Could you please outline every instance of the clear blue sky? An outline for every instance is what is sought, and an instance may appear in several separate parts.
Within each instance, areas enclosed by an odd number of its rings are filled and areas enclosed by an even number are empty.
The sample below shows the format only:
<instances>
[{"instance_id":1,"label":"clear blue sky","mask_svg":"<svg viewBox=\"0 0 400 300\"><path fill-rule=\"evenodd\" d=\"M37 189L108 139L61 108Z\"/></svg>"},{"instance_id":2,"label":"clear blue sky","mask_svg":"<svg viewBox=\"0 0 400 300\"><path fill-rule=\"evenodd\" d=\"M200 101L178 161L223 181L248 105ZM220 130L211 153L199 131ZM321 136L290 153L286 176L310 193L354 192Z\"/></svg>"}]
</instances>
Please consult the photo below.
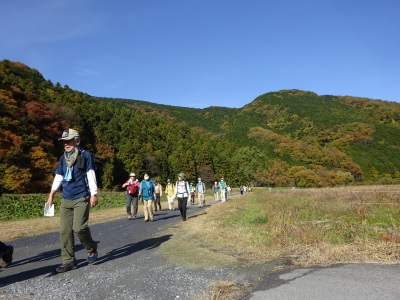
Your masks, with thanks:
<instances>
[{"instance_id":1,"label":"clear blue sky","mask_svg":"<svg viewBox=\"0 0 400 300\"><path fill-rule=\"evenodd\" d=\"M233 107L242 107L261 94L282 89L303 89L321 94L358 96L400 102L400 0L106 0L3 0L0 4L0 59L19 61L39 70L46 79L95 96L143 100L164 104L203 108L213 105Z\"/></svg>"}]
</instances>

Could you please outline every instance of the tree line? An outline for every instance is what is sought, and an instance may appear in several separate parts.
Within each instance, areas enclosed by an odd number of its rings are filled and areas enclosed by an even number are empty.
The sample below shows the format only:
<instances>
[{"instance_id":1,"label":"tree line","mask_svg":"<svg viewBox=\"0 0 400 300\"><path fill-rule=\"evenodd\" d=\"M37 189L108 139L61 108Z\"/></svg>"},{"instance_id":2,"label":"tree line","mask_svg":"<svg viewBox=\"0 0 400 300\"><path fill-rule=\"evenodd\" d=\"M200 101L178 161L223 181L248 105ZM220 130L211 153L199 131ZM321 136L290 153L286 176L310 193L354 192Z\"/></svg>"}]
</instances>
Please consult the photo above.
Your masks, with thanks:
<instances>
[{"instance_id":1,"label":"tree line","mask_svg":"<svg viewBox=\"0 0 400 300\"><path fill-rule=\"evenodd\" d=\"M50 188L58 158L63 152L58 140L61 133L68 126L81 132L83 147L93 153L98 169L97 173L99 186L105 190L117 190L131 171L141 176L146 170L157 180L164 183L168 179L174 180L179 172L185 172L190 182L194 182L199 177L210 186L222 177L232 186L240 185L297 186L331 186L363 180L364 170L354 161L349 149L355 143L358 147L371 145L377 127L361 122L354 122L345 126L337 126L335 130L323 129L310 118L295 115L291 111L275 104L266 105L259 99L241 109L209 108L203 110L165 106L157 110L150 104L142 105L138 102L120 101L98 98L45 79L38 71L21 63L4 60L0 62L0 183L7 193L28 193L47 192ZM190 124L190 116L182 120L173 111L196 114L196 124ZM379 167L372 165L367 170L379 179ZM382 122L388 122L387 118L381 117ZM209 125L202 127L200 120Z\"/></svg>"}]
</instances>

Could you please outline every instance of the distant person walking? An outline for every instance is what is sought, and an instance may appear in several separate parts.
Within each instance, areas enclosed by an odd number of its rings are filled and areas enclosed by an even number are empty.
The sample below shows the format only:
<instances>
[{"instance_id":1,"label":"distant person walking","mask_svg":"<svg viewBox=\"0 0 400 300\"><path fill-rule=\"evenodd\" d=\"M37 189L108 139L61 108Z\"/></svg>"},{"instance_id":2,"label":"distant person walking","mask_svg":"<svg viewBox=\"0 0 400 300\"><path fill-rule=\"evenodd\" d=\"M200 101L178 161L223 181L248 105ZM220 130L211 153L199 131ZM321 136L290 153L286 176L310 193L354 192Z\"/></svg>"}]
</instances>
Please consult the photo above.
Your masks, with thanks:
<instances>
[{"instance_id":1,"label":"distant person walking","mask_svg":"<svg viewBox=\"0 0 400 300\"><path fill-rule=\"evenodd\" d=\"M136 176L135 173L131 173L130 176L129 180L125 182L121 187L126 188L126 209L127 215L129 220L134 219L137 217L138 207L138 195L140 183L136 180ZM131 209L131 205L133 209L133 215Z\"/></svg>"},{"instance_id":2,"label":"distant person walking","mask_svg":"<svg viewBox=\"0 0 400 300\"><path fill-rule=\"evenodd\" d=\"M219 185L221 200L223 202L225 202L227 200L226 195L227 197L226 192L226 188L227 186L225 180L224 182L224 178L221 178Z\"/></svg>"},{"instance_id":3,"label":"distant person walking","mask_svg":"<svg viewBox=\"0 0 400 300\"><path fill-rule=\"evenodd\" d=\"M203 207L205 204L205 194L206 188L204 183L202 182L201 178L198 178L198 182L196 188L198 196L199 206L199 207Z\"/></svg>"},{"instance_id":4,"label":"distant person walking","mask_svg":"<svg viewBox=\"0 0 400 300\"><path fill-rule=\"evenodd\" d=\"M220 192L219 191L219 187L218 182L215 182L212 189L213 191L214 198L216 202L219 201L219 196Z\"/></svg>"},{"instance_id":5,"label":"distant person walking","mask_svg":"<svg viewBox=\"0 0 400 300\"><path fill-rule=\"evenodd\" d=\"M239 189L242 196L244 192L244 186L242 185L241 184Z\"/></svg>"},{"instance_id":6,"label":"distant person walking","mask_svg":"<svg viewBox=\"0 0 400 300\"><path fill-rule=\"evenodd\" d=\"M150 221L154 221L153 208L153 202L155 198L155 187L154 183L150 178L148 173L147 171L144 175L144 179L141 183L139 189L139 196L141 196L144 204L144 221L146 222Z\"/></svg>"},{"instance_id":7,"label":"distant person walking","mask_svg":"<svg viewBox=\"0 0 400 300\"><path fill-rule=\"evenodd\" d=\"M174 198L177 197L178 201L178 207L180 211L182 220L186 222L186 218L187 204L190 200L189 183L186 181L184 173L179 173L178 177L178 181L176 183L175 187Z\"/></svg>"},{"instance_id":8,"label":"distant person walking","mask_svg":"<svg viewBox=\"0 0 400 300\"><path fill-rule=\"evenodd\" d=\"M175 186L172 184L170 178L169 180L168 178L167 183L165 190L165 193L167 197L169 208L169 210L175 210L174 205L174 194Z\"/></svg>"},{"instance_id":9,"label":"distant person walking","mask_svg":"<svg viewBox=\"0 0 400 300\"><path fill-rule=\"evenodd\" d=\"M196 190L195 185L194 187L193 183L190 183L189 190L190 188L190 200L191 204L194 204L194 202Z\"/></svg>"},{"instance_id":10,"label":"distant person walking","mask_svg":"<svg viewBox=\"0 0 400 300\"><path fill-rule=\"evenodd\" d=\"M60 139L64 147L64 153L59 160L51 190L46 203L51 206L56 192L62 185L62 198L60 208L60 230L61 254L62 264L56 270L56 272L65 272L77 268L77 263L74 251L74 232L77 234L83 247L88 251L87 260L89 264L94 262L97 258L97 244L93 241L88 224L89 218L89 207L94 207L98 204L97 193L97 185L94 162L90 153L81 149L80 144L81 140L78 132L72 128L64 130Z\"/></svg>"},{"instance_id":11,"label":"distant person walking","mask_svg":"<svg viewBox=\"0 0 400 300\"><path fill-rule=\"evenodd\" d=\"M155 187L155 192L154 209L156 211L161 211L161 204L162 190L162 186L158 181L154 181Z\"/></svg>"}]
</instances>

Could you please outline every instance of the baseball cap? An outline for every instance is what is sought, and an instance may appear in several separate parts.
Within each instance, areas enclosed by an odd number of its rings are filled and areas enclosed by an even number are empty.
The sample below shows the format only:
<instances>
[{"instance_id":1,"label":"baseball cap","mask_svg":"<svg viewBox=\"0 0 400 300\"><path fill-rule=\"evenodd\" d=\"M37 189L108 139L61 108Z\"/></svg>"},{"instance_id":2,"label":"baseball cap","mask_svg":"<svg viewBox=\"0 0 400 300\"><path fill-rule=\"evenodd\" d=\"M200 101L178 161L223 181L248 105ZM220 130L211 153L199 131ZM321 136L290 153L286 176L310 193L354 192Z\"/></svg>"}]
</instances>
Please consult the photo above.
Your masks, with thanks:
<instances>
[{"instance_id":1,"label":"baseball cap","mask_svg":"<svg viewBox=\"0 0 400 300\"><path fill-rule=\"evenodd\" d=\"M132 177L136 177L135 173L130 173L130 175L128 176Z\"/></svg>"},{"instance_id":2,"label":"baseball cap","mask_svg":"<svg viewBox=\"0 0 400 300\"><path fill-rule=\"evenodd\" d=\"M79 137L79 133L76 130L72 129L68 128L70 129L65 129L62 134L62 137L58 140L70 140L76 137Z\"/></svg>"}]
</instances>

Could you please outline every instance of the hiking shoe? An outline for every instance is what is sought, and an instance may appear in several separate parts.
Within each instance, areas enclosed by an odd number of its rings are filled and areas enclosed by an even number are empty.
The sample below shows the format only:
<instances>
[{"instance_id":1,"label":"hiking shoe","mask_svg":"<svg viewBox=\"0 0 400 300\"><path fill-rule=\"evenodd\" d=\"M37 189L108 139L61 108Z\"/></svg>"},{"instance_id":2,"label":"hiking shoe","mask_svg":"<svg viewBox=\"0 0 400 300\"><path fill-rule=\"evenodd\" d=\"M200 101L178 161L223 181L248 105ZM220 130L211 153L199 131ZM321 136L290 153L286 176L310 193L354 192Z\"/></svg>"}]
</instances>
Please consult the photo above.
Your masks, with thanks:
<instances>
[{"instance_id":1,"label":"hiking shoe","mask_svg":"<svg viewBox=\"0 0 400 300\"><path fill-rule=\"evenodd\" d=\"M73 262L65 264L61 264L60 266L56 268L56 272L58 273L62 273L70 270L74 270L77 269L77 265L76 261Z\"/></svg>"},{"instance_id":2,"label":"hiking shoe","mask_svg":"<svg viewBox=\"0 0 400 300\"><path fill-rule=\"evenodd\" d=\"M88 255L87 260L89 264L94 263L96 260L98 256L98 255L97 251L93 251L95 252L90 252Z\"/></svg>"},{"instance_id":3,"label":"hiking shoe","mask_svg":"<svg viewBox=\"0 0 400 300\"><path fill-rule=\"evenodd\" d=\"M13 246L8 246L8 248L7 252L3 255L2 260L3 258L2 266L3 268L7 268L12 262L13 258Z\"/></svg>"}]
</instances>

